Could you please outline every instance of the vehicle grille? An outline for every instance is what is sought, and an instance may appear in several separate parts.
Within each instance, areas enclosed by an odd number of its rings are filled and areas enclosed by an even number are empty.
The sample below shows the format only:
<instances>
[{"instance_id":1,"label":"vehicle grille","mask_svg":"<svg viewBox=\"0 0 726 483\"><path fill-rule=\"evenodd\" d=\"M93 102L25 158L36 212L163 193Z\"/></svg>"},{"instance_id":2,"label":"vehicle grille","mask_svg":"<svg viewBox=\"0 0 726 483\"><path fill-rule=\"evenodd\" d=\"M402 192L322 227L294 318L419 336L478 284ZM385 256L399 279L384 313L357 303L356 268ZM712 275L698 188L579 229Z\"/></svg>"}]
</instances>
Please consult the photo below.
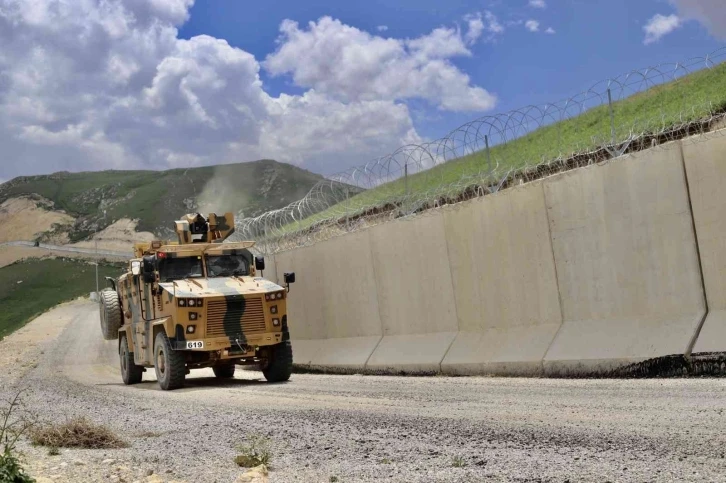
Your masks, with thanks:
<instances>
[{"instance_id":1,"label":"vehicle grille","mask_svg":"<svg viewBox=\"0 0 726 483\"><path fill-rule=\"evenodd\" d=\"M264 333L266 330L262 299L260 298L246 298L243 300L238 300L228 301L223 299L210 301L207 304L207 329L206 336L211 337L239 335L239 333L246 334Z\"/></svg>"}]
</instances>

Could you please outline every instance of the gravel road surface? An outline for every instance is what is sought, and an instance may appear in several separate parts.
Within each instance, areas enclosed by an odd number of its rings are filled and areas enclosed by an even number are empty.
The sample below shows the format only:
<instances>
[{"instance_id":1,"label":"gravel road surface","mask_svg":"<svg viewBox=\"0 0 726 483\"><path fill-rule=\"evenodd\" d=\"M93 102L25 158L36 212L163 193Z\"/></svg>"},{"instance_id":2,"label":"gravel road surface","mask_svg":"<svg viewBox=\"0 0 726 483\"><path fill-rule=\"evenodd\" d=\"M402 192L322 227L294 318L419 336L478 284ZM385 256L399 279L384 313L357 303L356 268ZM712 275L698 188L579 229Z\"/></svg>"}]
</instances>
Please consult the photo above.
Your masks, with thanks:
<instances>
[{"instance_id":1,"label":"gravel road surface","mask_svg":"<svg viewBox=\"0 0 726 483\"><path fill-rule=\"evenodd\" d=\"M726 379L610 380L557 380L553 379L343 376L295 374L287 384L267 384L259 372L239 371L235 380L219 383L209 371L192 372L184 389L171 392L158 391L152 370L145 374L143 384L127 387L120 382L115 343L101 340L96 305L85 300L57 307L0 343L0 395L6 398L17 388L27 388L26 403L44 419L60 421L79 414L111 427L132 446L119 450L62 450L60 456L49 456L47 450L22 444L28 468L42 481L152 481L233 482L242 472L233 462L237 447L251 435L268 436L273 450L270 481L328 482L389 481L412 482L589 482L726 481Z\"/></svg>"}]
</instances>

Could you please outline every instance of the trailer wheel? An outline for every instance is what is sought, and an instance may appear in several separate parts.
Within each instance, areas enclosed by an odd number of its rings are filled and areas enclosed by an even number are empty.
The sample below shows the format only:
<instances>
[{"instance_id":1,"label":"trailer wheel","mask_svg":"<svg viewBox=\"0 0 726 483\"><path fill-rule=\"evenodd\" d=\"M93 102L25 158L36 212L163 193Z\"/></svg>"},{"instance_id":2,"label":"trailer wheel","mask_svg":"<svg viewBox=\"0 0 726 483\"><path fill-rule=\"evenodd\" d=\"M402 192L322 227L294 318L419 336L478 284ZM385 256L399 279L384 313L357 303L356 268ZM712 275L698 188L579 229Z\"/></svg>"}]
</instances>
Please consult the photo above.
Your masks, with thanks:
<instances>
[{"instance_id":1,"label":"trailer wheel","mask_svg":"<svg viewBox=\"0 0 726 483\"><path fill-rule=\"evenodd\" d=\"M118 296L115 291L107 290L100 291L100 316L102 335L105 340L118 340L118 331L122 324L122 314Z\"/></svg>"},{"instance_id":2,"label":"trailer wheel","mask_svg":"<svg viewBox=\"0 0 726 483\"><path fill-rule=\"evenodd\" d=\"M288 340L269 348L268 358L261 368L265 377L268 382L281 382L289 380L292 372L292 363L293 363L291 342Z\"/></svg>"},{"instance_id":3,"label":"trailer wheel","mask_svg":"<svg viewBox=\"0 0 726 483\"><path fill-rule=\"evenodd\" d=\"M162 331L156 336L154 348L154 362L157 379L162 390L171 390L183 387L186 374L185 360L181 353L172 349L170 342L166 334Z\"/></svg>"},{"instance_id":4,"label":"trailer wheel","mask_svg":"<svg viewBox=\"0 0 726 483\"><path fill-rule=\"evenodd\" d=\"M129 351L128 341L125 334L121 336L119 348L120 363L123 383L127 385L137 384L142 381L143 367L135 364L133 353Z\"/></svg>"}]
</instances>

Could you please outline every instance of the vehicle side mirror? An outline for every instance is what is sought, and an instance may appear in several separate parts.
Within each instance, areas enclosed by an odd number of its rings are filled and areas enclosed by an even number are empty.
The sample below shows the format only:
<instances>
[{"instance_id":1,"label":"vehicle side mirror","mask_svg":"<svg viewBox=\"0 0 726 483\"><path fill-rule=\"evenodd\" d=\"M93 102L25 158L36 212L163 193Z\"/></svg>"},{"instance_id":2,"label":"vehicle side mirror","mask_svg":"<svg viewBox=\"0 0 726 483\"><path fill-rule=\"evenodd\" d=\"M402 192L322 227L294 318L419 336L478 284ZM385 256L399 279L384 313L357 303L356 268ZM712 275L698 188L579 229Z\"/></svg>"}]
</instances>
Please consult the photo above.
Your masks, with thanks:
<instances>
[{"instance_id":1,"label":"vehicle side mirror","mask_svg":"<svg viewBox=\"0 0 726 483\"><path fill-rule=\"evenodd\" d=\"M288 273L284 273L284 282L286 286L288 293L290 289L288 285L295 283L295 274L294 272L290 272Z\"/></svg>"},{"instance_id":2,"label":"vehicle side mirror","mask_svg":"<svg viewBox=\"0 0 726 483\"><path fill-rule=\"evenodd\" d=\"M145 256L143 259L143 279L144 283L154 283L156 280L155 272L156 268L155 257L151 256Z\"/></svg>"},{"instance_id":3,"label":"vehicle side mirror","mask_svg":"<svg viewBox=\"0 0 726 483\"><path fill-rule=\"evenodd\" d=\"M264 257L260 256L256 257L255 258L255 266L256 270L263 271L265 270L265 262Z\"/></svg>"},{"instance_id":4,"label":"vehicle side mirror","mask_svg":"<svg viewBox=\"0 0 726 483\"><path fill-rule=\"evenodd\" d=\"M141 262L139 261L132 261L131 264L131 269L132 275L137 276L141 274Z\"/></svg>"}]
</instances>

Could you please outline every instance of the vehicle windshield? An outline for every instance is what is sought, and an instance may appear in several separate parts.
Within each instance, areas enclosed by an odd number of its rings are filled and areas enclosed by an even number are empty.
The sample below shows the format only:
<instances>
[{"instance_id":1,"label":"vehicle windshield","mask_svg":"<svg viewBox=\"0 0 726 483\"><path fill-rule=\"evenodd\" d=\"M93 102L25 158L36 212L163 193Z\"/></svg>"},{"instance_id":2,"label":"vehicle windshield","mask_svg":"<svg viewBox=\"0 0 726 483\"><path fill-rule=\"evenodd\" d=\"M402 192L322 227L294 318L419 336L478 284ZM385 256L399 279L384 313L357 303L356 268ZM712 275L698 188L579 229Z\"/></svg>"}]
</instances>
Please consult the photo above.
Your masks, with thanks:
<instances>
[{"instance_id":1,"label":"vehicle windshield","mask_svg":"<svg viewBox=\"0 0 726 483\"><path fill-rule=\"evenodd\" d=\"M208 277L242 276L249 275L249 265L247 259L241 255L229 255L211 256L212 255L206 257L207 269Z\"/></svg>"},{"instance_id":2,"label":"vehicle windshield","mask_svg":"<svg viewBox=\"0 0 726 483\"><path fill-rule=\"evenodd\" d=\"M197 278L203 276L203 270L201 257L166 258L159 259L159 277L161 282L167 282L187 278Z\"/></svg>"}]
</instances>

